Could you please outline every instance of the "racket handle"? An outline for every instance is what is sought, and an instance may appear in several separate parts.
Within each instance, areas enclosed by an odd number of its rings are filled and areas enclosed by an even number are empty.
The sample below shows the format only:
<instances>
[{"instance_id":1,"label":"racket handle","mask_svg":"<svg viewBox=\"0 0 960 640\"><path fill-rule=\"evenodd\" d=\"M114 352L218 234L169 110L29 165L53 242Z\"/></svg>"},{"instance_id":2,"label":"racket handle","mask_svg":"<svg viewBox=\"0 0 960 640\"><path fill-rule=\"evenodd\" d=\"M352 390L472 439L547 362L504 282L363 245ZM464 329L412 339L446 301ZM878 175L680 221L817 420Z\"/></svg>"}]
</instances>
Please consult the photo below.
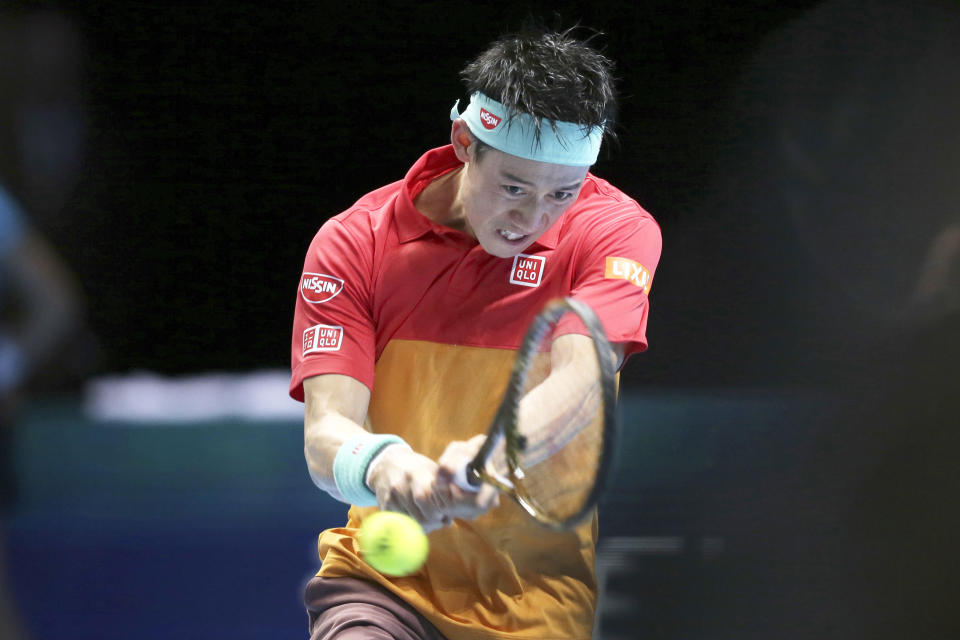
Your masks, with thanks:
<instances>
[{"instance_id":1,"label":"racket handle","mask_svg":"<svg viewBox=\"0 0 960 640\"><path fill-rule=\"evenodd\" d=\"M456 485L464 491L477 492L479 491L481 483L470 462L457 469L452 479Z\"/></svg>"}]
</instances>

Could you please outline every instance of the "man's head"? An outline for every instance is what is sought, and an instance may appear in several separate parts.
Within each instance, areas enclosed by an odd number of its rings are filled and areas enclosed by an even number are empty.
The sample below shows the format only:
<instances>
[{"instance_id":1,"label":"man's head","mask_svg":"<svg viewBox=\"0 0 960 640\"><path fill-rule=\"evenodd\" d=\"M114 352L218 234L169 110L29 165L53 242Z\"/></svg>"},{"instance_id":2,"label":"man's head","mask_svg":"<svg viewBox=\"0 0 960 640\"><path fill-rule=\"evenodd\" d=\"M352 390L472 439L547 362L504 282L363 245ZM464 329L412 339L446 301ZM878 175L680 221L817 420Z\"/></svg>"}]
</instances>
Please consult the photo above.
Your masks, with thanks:
<instances>
[{"instance_id":1,"label":"man's head","mask_svg":"<svg viewBox=\"0 0 960 640\"><path fill-rule=\"evenodd\" d=\"M478 92L503 105L510 114L529 114L539 127L546 123L552 126L557 122L568 122L591 128L600 127L606 137L612 138L616 104L612 62L585 41L576 39L572 29L561 32L545 33L520 33L498 39L461 71L461 77L470 95Z\"/></svg>"},{"instance_id":2,"label":"man's head","mask_svg":"<svg viewBox=\"0 0 960 640\"><path fill-rule=\"evenodd\" d=\"M461 177L460 198L467 229L490 254L508 258L525 250L559 219L577 199L589 166L595 162L602 137L611 136L615 103L611 61L582 41L576 40L569 31L560 33L520 34L499 39L465 68L461 74L472 95L470 104L461 116L454 109L451 139L457 157L467 165Z\"/></svg>"}]
</instances>

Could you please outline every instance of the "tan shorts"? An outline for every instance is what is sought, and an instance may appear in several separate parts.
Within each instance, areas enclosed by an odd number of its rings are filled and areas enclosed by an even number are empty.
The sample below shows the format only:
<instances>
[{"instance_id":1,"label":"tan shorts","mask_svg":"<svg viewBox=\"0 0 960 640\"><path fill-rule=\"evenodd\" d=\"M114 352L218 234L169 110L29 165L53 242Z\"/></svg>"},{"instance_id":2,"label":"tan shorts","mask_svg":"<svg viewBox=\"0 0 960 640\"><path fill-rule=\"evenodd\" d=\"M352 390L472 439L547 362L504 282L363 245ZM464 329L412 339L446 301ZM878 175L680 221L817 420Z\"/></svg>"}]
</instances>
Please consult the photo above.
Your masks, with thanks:
<instances>
[{"instance_id":1,"label":"tan shorts","mask_svg":"<svg viewBox=\"0 0 960 640\"><path fill-rule=\"evenodd\" d=\"M323 578L315 577L308 582L305 592L305 603L309 619L310 640L446 640L435 627L415 610L393 594L371 582L350 578Z\"/></svg>"}]
</instances>

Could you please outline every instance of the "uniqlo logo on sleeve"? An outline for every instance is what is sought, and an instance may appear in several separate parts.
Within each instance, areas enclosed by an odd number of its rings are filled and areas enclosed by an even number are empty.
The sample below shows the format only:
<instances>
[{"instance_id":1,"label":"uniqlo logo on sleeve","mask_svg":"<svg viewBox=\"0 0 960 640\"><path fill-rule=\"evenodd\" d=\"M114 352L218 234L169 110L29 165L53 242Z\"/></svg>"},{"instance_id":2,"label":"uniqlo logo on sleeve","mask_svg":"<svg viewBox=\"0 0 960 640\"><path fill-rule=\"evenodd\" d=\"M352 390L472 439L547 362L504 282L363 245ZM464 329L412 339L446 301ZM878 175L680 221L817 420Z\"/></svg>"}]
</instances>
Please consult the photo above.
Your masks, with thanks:
<instances>
[{"instance_id":1,"label":"uniqlo logo on sleeve","mask_svg":"<svg viewBox=\"0 0 960 640\"><path fill-rule=\"evenodd\" d=\"M648 294L650 290L652 278L649 271L639 263L627 258L617 257L606 257L605 274L605 278L610 279L620 279L625 280L643 289Z\"/></svg>"},{"instance_id":2,"label":"uniqlo logo on sleeve","mask_svg":"<svg viewBox=\"0 0 960 640\"><path fill-rule=\"evenodd\" d=\"M303 333L303 355L310 353L340 350L343 336L343 328L340 326L335 326L319 324L306 329Z\"/></svg>"},{"instance_id":3,"label":"uniqlo logo on sleeve","mask_svg":"<svg viewBox=\"0 0 960 640\"><path fill-rule=\"evenodd\" d=\"M520 285L531 287L537 287L540 283L542 278L545 262L545 258L540 256L531 256L524 254L518 254L514 259L510 277L510 283Z\"/></svg>"}]
</instances>

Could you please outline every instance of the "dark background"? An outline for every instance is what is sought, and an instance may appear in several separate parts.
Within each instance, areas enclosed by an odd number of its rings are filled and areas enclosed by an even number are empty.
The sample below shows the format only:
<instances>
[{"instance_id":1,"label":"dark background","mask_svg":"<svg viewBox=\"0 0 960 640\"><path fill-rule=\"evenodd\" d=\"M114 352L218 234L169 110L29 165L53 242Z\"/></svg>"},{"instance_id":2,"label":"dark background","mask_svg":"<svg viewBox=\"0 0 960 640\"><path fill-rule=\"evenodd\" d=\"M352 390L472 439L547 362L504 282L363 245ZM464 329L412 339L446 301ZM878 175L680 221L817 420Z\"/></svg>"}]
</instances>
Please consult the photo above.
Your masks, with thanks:
<instances>
[{"instance_id":1,"label":"dark background","mask_svg":"<svg viewBox=\"0 0 960 640\"><path fill-rule=\"evenodd\" d=\"M701 329L691 320L722 301L720 289L702 283L710 258L683 239L699 233L714 212L706 210L707 191L718 165L718 148L731 131L723 125L732 87L763 36L812 2L753 2L732 3L692 2L511 3L381 2L267 4L247 2L188 5L158 2L97 2L63 5L85 40L85 105L88 121L85 170L65 211L42 224L82 282L100 355L84 357L98 371L155 370L165 373L289 366L289 338L295 289L307 245L321 223L373 188L399 178L424 150L447 143L449 107L464 93L457 71L490 40L536 16L548 25L569 26L578 22L604 32L596 41L617 64L621 102L619 147L607 147L594 171L635 197L663 226L664 251L653 294L649 353L628 369L627 383L727 384L758 377L725 353L703 359ZM730 314L719 313L720 324L735 324ZM728 239L745 246L755 240Z\"/></svg>"},{"instance_id":2,"label":"dark background","mask_svg":"<svg viewBox=\"0 0 960 640\"><path fill-rule=\"evenodd\" d=\"M84 163L64 207L34 216L76 274L86 295L89 331L35 384L78 388L90 374L147 369L169 374L287 367L294 298L305 249L321 223L371 189L399 178L424 150L447 143L450 105L464 94L456 73L490 40L534 15L563 28L578 21L604 32L596 41L618 65L621 99L620 144L606 149L594 170L633 196L661 223L665 246L651 295L650 348L624 370L624 439L614 483L601 508L603 538L684 538L692 552L625 565L621 591L632 596L620 628L661 638L957 637L957 531L957 398L960 293L957 170L960 165L960 15L955 1L893 0L716 3L690 2L396 3L164 3L158 2L6 3L15 10L58 5L83 38ZM84 418L74 394L63 403L38 395L21 424L17 460L23 499L8 532L10 571L25 615L41 637L177 637L298 637L303 625L298 588L315 567L315 532L342 521L343 506L318 493L302 470L302 425L223 422L170 430L169 425L105 424ZM24 188L3 163L3 181L19 196Z\"/></svg>"}]
</instances>

